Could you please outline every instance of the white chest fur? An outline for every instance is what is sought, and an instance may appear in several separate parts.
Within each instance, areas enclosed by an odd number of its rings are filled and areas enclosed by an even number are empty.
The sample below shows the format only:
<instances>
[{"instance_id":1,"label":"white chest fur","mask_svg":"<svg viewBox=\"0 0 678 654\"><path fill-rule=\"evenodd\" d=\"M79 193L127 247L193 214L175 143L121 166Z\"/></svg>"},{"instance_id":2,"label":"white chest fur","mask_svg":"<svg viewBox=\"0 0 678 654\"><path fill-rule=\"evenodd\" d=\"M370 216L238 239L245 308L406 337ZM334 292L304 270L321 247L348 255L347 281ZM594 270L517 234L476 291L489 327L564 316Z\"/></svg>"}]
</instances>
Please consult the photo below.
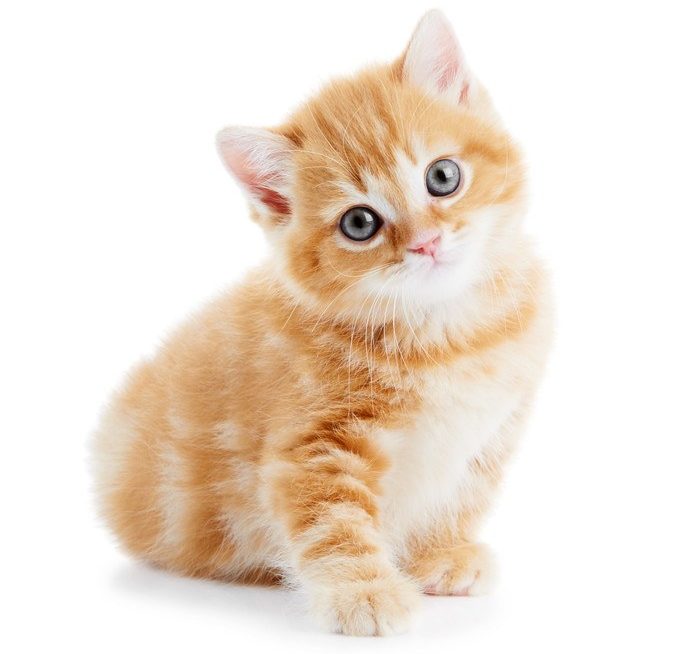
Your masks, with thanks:
<instances>
[{"instance_id":1,"label":"white chest fur","mask_svg":"<svg viewBox=\"0 0 678 654\"><path fill-rule=\"evenodd\" d=\"M499 436L501 427L522 402L523 390L510 382L510 375L471 375L467 369L440 370L426 382L425 401L413 426L405 430L384 431L380 436L393 462L383 482L383 526L392 547L397 552L405 543L409 533L424 529L442 510L458 509L461 493L469 479L469 463L489 447L501 447Z\"/></svg>"}]
</instances>

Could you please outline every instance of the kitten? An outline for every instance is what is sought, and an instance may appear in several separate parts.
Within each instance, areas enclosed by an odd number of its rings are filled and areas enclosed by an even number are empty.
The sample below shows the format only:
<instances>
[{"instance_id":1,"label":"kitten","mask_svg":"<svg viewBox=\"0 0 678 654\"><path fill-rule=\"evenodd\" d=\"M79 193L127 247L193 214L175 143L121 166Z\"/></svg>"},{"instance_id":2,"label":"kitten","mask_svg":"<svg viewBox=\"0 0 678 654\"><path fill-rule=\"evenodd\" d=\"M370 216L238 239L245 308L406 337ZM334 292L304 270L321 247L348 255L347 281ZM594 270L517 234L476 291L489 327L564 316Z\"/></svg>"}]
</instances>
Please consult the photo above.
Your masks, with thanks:
<instances>
[{"instance_id":1,"label":"kitten","mask_svg":"<svg viewBox=\"0 0 678 654\"><path fill-rule=\"evenodd\" d=\"M492 557L475 536L523 423L544 362L550 334L548 290L544 275L520 228L525 205L522 156L500 124L488 96L469 71L450 25L434 10L423 17L403 55L392 65L372 68L352 78L331 83L278 129L226 128L217 136L220 157L251 200L253 216L271 238L271 259L177 331L152 360L139 365L104 416L95 441L96 480L103 514L125 548L140 558L181 574L242 581L284 581L305 590L316 615L329 629L356 635L384 635L404 630L421 594L465 595L486 592L493 578Z\"/></svg>"}]
</instances>

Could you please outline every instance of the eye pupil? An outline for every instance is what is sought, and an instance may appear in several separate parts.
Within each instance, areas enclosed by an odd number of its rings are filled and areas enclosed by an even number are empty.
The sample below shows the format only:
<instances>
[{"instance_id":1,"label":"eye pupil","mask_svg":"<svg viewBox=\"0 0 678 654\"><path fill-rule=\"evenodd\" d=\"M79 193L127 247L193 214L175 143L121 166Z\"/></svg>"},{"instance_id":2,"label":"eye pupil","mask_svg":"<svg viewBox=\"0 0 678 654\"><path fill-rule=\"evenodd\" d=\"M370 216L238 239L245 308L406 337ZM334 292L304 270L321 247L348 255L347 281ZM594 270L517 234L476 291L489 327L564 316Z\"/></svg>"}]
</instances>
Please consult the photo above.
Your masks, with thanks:
<instances>
[{"instance_id":1,"label":"eye pupil","mask_svg":"<svg viewBox=\"0 0 678 654\"><path fill-rule=\"evenodd\" d=\"M340 229L346 237L354 241L364 241L369 239L379 230L382 225L382 221L376 213L367 207L354 207L346 212L342 217L340 223Z\"/></svg>"},{"instance_id":2,"label":"eye pupil","mask_svg":"<svg viewBox=\"0 0 678 654\"><path fill-rule=\"evenodd\" d=\"M453 161L449 159L441 159L431 164L426 174L426 182L427 188L430 194L436 197L441 197L450 195L458 189L461 181L461 172L459 166Z\"/></svg>"}]
</instances>

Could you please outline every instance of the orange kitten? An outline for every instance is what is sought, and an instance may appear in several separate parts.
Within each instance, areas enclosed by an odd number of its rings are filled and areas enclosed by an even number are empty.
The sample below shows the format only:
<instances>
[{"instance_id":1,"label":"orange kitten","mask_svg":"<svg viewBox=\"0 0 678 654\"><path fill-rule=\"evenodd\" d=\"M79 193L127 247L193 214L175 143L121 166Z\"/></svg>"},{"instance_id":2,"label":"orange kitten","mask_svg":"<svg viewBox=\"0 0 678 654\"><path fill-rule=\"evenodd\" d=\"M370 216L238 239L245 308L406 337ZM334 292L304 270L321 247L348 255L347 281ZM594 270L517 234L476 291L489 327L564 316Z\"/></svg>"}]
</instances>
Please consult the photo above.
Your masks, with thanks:
<instances>
[{"instance_id":1,"label":"orange kitten","mask_svg":"<svg viewBox=\"0 0 678 654\"><path fill-rule=\"evenodd\" d=\"M224 163L251 199L253 217L269 235L273 253L269 261L178 330L152 360L139 365L104 416L95 443L96 475L103 514L124 546L138 557L179 573L232 580L286 580L305 591L318 618L330 629L357 635L382 635L404 630L422 592L458 595L483 593L492 583L492 558L475 536L521 428L542 368L549 340L548 292L542 271L520 228L525 206L522 157L500 124L488 96L469 71L450 26L438 11L424 17L399 61L330 84L278 129L224 128L217 140Z\"/></svg>"}]
</instances>

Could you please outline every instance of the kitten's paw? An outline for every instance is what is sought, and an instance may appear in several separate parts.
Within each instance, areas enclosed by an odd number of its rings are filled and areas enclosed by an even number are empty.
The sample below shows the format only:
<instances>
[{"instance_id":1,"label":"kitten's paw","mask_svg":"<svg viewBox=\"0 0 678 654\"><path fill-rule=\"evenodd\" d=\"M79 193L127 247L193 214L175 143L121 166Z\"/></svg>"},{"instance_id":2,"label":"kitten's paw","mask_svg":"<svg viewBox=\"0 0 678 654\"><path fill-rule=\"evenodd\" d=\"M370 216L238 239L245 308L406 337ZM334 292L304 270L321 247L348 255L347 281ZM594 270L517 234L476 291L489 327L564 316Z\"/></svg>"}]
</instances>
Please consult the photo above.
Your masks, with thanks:
<instances>
[{"instance_id":1,"label":"kitten's paw","mask_svg":"<svg viewBox=\"0 0 678 654\"><path fill-rule=\"evenodd\" d=\"M407 629L412 615L420 601L420 593L416 585L404 576L397 574L390 574L376 579L339 582L332 588L325 589L315 595L315 609L324 625L332 631L354 636L383 636L401 633Z\"/></svg>"},{"instance_id":2,"label":"kitten's paw","mask_svg":"<svg viewBox=\"0 0 678 654\"><path fill-rule=\"evenodd\" d=\"M496 578L496 570L493 556L488 548L481 544L466 544L449 549L435 566L435 570L424 582L424 590L425 594L466 596L471 595L483 595L490 591Z\"/></svg>"}]
</instances>

